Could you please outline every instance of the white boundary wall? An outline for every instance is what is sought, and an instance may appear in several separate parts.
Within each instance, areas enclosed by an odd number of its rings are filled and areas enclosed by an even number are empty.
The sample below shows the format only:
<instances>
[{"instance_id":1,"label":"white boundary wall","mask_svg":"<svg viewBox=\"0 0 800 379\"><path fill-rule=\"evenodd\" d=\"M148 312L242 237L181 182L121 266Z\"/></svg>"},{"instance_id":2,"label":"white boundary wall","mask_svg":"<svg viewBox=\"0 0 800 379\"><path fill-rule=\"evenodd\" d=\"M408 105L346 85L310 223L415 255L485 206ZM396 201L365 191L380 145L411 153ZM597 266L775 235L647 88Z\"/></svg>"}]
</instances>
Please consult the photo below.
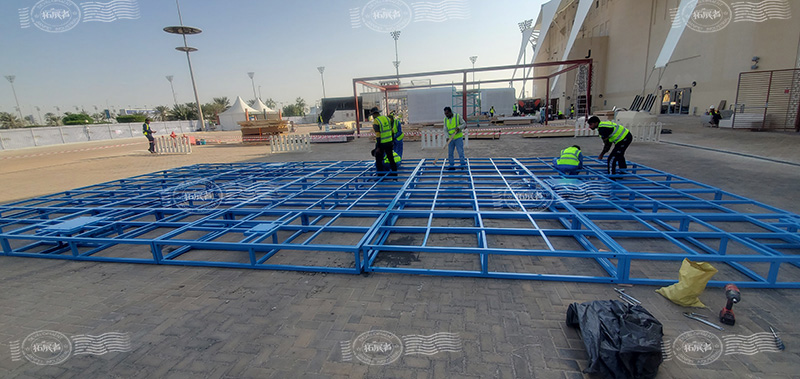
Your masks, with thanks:
<instances>
[{"instance_id":1,"label":"white boundary wall","mask_svg":"<svg viewBox=\"0 0 800 379\"><path fill-rule=\"evenodd\" d=\"M306 151L310 151L310 135L306 134L301 135L274 135L270 137L270 153Z\"/></svg>"},{"instance_id":2,"label":"white boundary wall","mask_svg":"<svg viewBox=\"0 0 800 379\"><path fill-rule=\"evenodd\" d=\"M82 142L140 137L144 138L142 131L142 123L119 123L115 124L99 124L52 127L43 127L12 129L0 129L0 150L12 150L24 148ZM193 132L197 129L198 122L195 120L182 121L151 122L150 127L160 135L168 135L173 131L177 134L183 134Z\"/></svg>"}]
</instances>

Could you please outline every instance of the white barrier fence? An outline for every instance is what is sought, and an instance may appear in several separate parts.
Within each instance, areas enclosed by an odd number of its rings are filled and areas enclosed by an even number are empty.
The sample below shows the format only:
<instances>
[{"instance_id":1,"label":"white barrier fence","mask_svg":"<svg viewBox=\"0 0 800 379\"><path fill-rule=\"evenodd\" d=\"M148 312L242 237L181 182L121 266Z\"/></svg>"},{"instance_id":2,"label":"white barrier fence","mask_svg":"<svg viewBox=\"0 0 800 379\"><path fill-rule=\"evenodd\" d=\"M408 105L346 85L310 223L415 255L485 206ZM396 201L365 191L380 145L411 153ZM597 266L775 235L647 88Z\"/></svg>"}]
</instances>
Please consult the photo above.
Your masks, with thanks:
<instances>
[{"instance_id":1,"label":"white barrier fence","mask_svg":"<svg viewBox=\"0 0 800 379\"><path fill-rule=\"evenodd\" d=\"M310 135L306 134L301 135L274 135L270 137L270 153L288 152L310 151Z\"/></svg>"},{"instance_id":2,"label":"white barrier fence","mask_svg":"<svg viewBox=\"0 0 800 379\"><path fill-rule=\"evenodd\" d=\"M447 134L442 130L421 130L421 149L432 148L443 148L447 140ZM469 139L468 130L463 131L464 139L464 147L468 147L469 143Z\"/></svg>"},{"instance_id":3,"label":"white barrier fence","mask_svg":"<svg viewBox=\"0 0 800 379\"><path fill-rule=\"evenodd\" d=\"M161 154L166 154L170 153L175 154L189 154L192 152L191 148L190 137L183 135L185 136L178 136L174 137L168 136L155 137L155 152Z\"/></svg>"},{"instance_id":4,"label":"white barrier fence","mask_svg":"<svg viewBox=\"0 0 800 379\"><path fill-rule=\"evenodd\" d=\"M0 150L12 150L31 147L54 145L104 140L109 140L138 137L144 138L142 131L142 123L119 123L115 124L99 124L52 127L43 127L12 129L0 129ZM180 134L194 132L198 125L197 120L179 121L151 122L150 127L160 135L168 135L173 132Z\"/></svg>"},{"instance_id":5,"label":"white barrier fence","mask_svg":"<svg viewBox=\"0 0 800 379\"><path fill-rule=\"evenodd\" d=\"M632 133L635 142L660 142L660 137L663 125L660 121L656 123L652 122L651 123L630 125L623 125ZM592 130L588 128L588 124L583 124L579 122L576 122L575 127L575 137L593 136L597 136L599 135L597 130Z\"/></svg>"}]
</instances>

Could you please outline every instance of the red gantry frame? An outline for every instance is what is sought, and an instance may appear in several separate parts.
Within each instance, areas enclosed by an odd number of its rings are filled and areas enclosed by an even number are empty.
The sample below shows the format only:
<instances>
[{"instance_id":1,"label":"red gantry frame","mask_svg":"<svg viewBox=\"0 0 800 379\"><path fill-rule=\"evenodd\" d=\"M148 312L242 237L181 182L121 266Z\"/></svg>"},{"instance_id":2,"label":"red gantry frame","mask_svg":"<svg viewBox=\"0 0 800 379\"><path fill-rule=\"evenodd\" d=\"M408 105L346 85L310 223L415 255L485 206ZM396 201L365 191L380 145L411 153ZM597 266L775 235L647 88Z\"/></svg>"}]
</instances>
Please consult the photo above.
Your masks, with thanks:
<instances>
[{"instance_id":1,"label":"red gantry frame","mask_svg":"<svg viewBox=\"0 0 800 379\"><path fill-rule=\"evenodd\" d=\"M401 86L403 85L384 85L373 83L379 81L396 80L400 81L405 78L431 77L444 75L463 74L462 87L462 107L464 120L469 121L466 113L467 105L467 85L515 82L515 81L546 80L546 89L545 104L550 104L550 80L560 75L575 70L584 65L588 66L587 75L586 96L587 101L586 109L591 111L591 91L593 59L579 59L577 60L557 61L528 64L459 69L394 75L354 78L353 85L356 112L356 122L357 134L360 134L360 124L362 116L358 99L359 94L357 85L361 84L365 86L378 89L384 93L384 98L388 100L388 92L392 91L453 86L454 82L445 83ZM529 77L468 81L467 73L487 72L520 69L524 72L529 68L553 67L551 66L565 66L547 75ZM547 107L545 106L546 118L545 118L547 124Z\"/></svg>"}]
</instances>

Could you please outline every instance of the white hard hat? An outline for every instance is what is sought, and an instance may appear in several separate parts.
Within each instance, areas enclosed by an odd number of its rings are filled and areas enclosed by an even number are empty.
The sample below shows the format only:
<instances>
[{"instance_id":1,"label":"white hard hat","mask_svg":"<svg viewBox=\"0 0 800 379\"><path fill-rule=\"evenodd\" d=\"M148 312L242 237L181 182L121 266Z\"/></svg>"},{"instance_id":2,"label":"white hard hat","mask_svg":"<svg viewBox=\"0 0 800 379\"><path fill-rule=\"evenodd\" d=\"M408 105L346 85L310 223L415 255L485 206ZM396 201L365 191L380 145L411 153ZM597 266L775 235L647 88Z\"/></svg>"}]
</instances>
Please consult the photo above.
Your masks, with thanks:
<instances>
[{"instance_id":1,"label":"white hard hat","mask_svg":"<svg viewBox=\"0 0 800 379\"><path fill-rule=\"evenodd\" d=\"M712 105L708 108L711 109L715 109L715 107L716 106Z\"/></svg>"}]
</instances>

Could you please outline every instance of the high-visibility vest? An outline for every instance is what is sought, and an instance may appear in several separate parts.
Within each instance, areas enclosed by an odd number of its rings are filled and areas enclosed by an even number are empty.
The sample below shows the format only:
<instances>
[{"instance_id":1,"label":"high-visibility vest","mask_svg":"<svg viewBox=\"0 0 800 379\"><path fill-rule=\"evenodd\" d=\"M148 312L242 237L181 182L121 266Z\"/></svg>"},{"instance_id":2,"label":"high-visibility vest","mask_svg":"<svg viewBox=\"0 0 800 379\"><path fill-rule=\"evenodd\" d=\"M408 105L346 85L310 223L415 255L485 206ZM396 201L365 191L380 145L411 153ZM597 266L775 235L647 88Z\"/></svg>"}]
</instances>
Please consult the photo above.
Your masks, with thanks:
<instances>
[{"instance_id":1,"label":"high-visibility vest","mask_svg":"<svg viewBox=\"0 0 800 379\"><path fill-rule=\"evenodd\" d=\"M319 115L318 118L318 122L321 123L323 122L323 119L321 115Z\"/></svg>"},{"instance_id":2,"label":"high-visibility vest","mask_svg":"<svg viewBox=\"0 0 800 379\"><path fill-rule=\"evenodd\" d=\"M609 137L608 136L608 141L612 143L616 143L624 139L629 134L629 130L622 126L610 121L603 121L597 126L600 128L612 128L613 130Z\"/></svg>"},{"instance_id":3,"label":"high-visibility vest","mask_svg":"<svg viewBox=\"0 0 800 379\"><path fill-rule=\"evenodd\" d=\"M402 141L404 137L404 134L401 127L400 122L398 119L391 119L393 120L392 127L392 135L394 136L394 140L397 141Z\"/></svg>"},{"instance_id":4,"label":"high-visibility vest","mask_svg":"<svg viewBox=\"0 0 800 379\"><path fill-rule=\"evenodd\" d=\"M150 127L147 123L144 123L143 126L143 133L146 137L147 136L152 134L152 131Z\"/></svg>"},{"instance_id":5,"label":"high-visibility vest","mask_svg":"<svg viewBox=\"0 0 800 379\"><path fill-rule=\"evenodd\" d=\"M461 123L461 119L460 114L456 114L451 118L445 118L444 123L447 129L449 137L450 135L453 140L460 138L463 138L463 131L457 132L456 134L456 129Z\"/></svg>"},{"instance_id":6,"label":"high-visibility vest","mask_svg":"<svg viewBox=\"0 0 800 379\"><path fill-rule=\"evenodd\" d=\"M569 147L561 151L560 158L556 161L557 165L561 165L580 166L580 158L579 160L580 150L577 148L573 147Z\"/></svg>"},{"instance_id":7,"label":"high-visibility vest","mask_svg":"<svg viewBox=\"0 0 800 379\"><path fill-rule=\"evenodd\" d=\"M375 118L374 123L379 126L379 130L376 134L379 143L389 143L393 141L392 134L392 126L390 121L388 117L384 116L379 116Z\"/></svg>"},{"instance_id":8,"label":"high-visibility vest","mask_svg":"<svg viewBox=\"0 0 800 379\"><path fill-rule=\"evenodd\" d=\"M400 155L397 152L393 151L394 162L399 165L402 159ZM389 159L388 161L388 156L384 156L384 163L386 164L390 164Z\"/></svg>"}]
</instances>

